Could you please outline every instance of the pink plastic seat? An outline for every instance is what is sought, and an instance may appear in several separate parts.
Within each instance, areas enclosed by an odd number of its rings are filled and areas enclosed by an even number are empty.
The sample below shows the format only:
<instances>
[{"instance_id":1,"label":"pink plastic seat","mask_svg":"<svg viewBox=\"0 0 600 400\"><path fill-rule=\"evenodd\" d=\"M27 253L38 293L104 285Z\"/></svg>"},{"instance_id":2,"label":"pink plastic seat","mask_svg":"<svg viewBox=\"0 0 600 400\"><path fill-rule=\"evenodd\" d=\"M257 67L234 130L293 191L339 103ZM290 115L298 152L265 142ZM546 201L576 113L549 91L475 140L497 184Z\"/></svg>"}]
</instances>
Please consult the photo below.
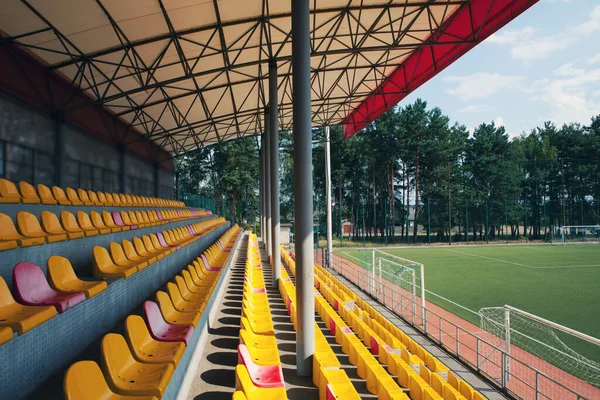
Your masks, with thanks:
<instances>
[{"instance_id":1,"label":"pink plastic seat","mask_svg":"<svg viewBox=\"0 0 600 400\"><path fill-rule=\"evenodd\" d=\"M132 230L139 228L135 225L128 225L124 223L120 214L121 213L115 212L117 211L112 211L111 214L114 221L117 226L122 227L129 227L131 231Z\"/></svg>"},{"instance_id":2,"label":"pink plastic seat","mask_svg":"<svg viewBox=\"0 0 600 400\"><path fill-rule=\"evenodd\" d=\"M178 250L182 247L180 246L171 246L167 243L165 238L164 237L162 232L157 232L156 236L157 235L160 245L166 248L170 248L174 247Z\"/></svg>"},{"instance_id":3,"label":"pink plastic seat","mask_svg":"<svg viewBox=\"0 0 600 400\"><path fill-rule=\"evenodd\" d=\"M165 219L162 215L160 211L161 210L157 210L155 211L157 215L160 220L164 220Z\"/></svg>"},{"instance_id":4,"label":"pink plastic seat","mask_svg":"<svg viewBox=\"0 0 600 400\"><path fill-rule=\"evenodd\" d=\"M163 317L157 303L150 301L146 301L144 304L144 318L148 327L148 329L153 339L166 342L183 342L187 345L189 342L194 331L192 326L173 325L166 322Z\"/></svg>"},{"instance_id":5,"label":"pink plastic seat","mask_svg":"<svg viewBox=\"0 0 600 400\"><path fill-rule=\"evenodd\" d=\"M23 262L16 265L13 270L13 290L15 297L20 304L35 306L54 306L60 314L82 302L86 299L85 293L69 293L56 291L50 287L46 278L40 267L34 264Z\"/></svg>"},{"instance_id":6,"label":"pink plastic seat","mask_svg":"<svg viewBox=\"0 0 600 400\"><path fill-rule=\"evenodd\" d=\"M281 365L273 365L267 366L257 365L253 360L245 344L240 344L238 347L238 364L244 364L255 387L266 388L284 388L284 380Z\"/></svg>"},{"instance_id":7,"label":"pink plastic seat","mask_svg":"<svg viewBox=\"0 0 600 400\"><path fill-rule=\"evenodd\" d=\"M210 271L218 271L222 268L219 267L211 266L208 261L204 253L202 253L200 257L201 257L204 264L206 268Z\"/></svg>"},{"instance_id":8,"label":"pink plastic seat","mask_svg":"<svg viewBox=\"0 0 600 400\"><path fill-rule=\"evenodd\" d=\"M188 225L187 228L188 232L193 236L200 236L200 234L196 233L194 230L192 225Z\"/></svg>"}]
</instances>

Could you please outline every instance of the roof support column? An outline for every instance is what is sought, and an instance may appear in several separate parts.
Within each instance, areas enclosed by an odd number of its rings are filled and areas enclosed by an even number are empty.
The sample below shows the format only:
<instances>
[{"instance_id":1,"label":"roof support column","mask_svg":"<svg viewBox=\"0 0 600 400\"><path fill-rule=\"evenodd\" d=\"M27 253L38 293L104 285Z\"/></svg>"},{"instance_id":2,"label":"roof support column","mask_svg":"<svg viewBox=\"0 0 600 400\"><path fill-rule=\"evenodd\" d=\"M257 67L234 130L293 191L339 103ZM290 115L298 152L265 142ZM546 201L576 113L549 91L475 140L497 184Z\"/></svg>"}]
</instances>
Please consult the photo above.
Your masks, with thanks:
<instances>
[{"instance_id":1,"label":"roof support column","mask_svg":"<svg viewBox=\"0 0 600 400\"><path fill-rule=\"evenodd\" d=\"M263 185L264 187L263 178L263 155L264 151L262 135L261 134L260 143L260 148L258 152L259 172L258 187L259 185L259 215L260 237L262 238L264 235L264 204Z\"/></svg>"},{"instance_id":2,"label":"roof support column","mask_svg":"<svg viewBox=\"0 0 600 400\"><path fill-rule=\"evenodd\" d=\"M297 375L303 377L312 377L312 361L315 345L314 322L314 313L313 214L312 151L311 124L310 45L310 25L309 0L292 0L292 49L293 95L294 185L294 211L295 223L297 327Z\"/></svg>"},{"instance_id":3,"label":"roof support column","mask_svg":"<svg viewBox=\"0 0 600 400\"><path fill-rule=\"evenodd\" d=\"M332 198L331 189L331 167L330 144L330 127L326 125L325 130L325 165L326 187L326 216L327 232L326 230L327 238L327 251L325 263L327 267L331 267L332 261L332 213L331 202Z\"/></svg>"},{"instance_id":4,"label":"roof support column","mask_svg":"<svg viewBox=\"0 0 600 400\"><path fill-rule=\"evenodd\" d=\"M270 158L270 172L271 204L271 242L272 266L273 270L272 279L272 287L277 288L279 279L281 274L280 267L280 209L279 186L279 143L278 120L278 84L277 65L275 61L269 62L269 115L270 119L269 128L270 146L269 150Z\"/></svg>"},{"instance_id":5,"label":"roof support column","mask_svg":"<svg viewBox=\"0 0 600 400\"><path fill-rule=\"evenodd\" d=\"M270 134L270 116L268 107L266 107L264 111L264 127L265 131L263 135L264 137L264 149L263 153L265 170L264 175L265 178L264 183L265 191L264 195L265 201L265 235L263 239L267 256L270 260L271 252L271 246L270 248L272 234L271 229L271 201L270 164L269 156Z\"/></svg>"}]
</instances>

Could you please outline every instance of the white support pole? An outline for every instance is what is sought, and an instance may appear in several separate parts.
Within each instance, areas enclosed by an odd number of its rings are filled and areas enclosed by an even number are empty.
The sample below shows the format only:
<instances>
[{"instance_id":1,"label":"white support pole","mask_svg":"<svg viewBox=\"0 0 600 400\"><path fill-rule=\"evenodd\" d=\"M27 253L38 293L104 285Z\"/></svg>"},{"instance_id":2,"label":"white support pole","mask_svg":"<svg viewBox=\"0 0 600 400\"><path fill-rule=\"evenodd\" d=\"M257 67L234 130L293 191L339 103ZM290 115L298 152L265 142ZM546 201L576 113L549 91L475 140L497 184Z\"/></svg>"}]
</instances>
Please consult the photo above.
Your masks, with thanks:
<instances>
[{"instance_id":1,"label":"white support pole","mask_svg":"<svg viewBox=\"0 0 600 400\"><path fill-rule=\"evenodd\" d=\"M509 382L510 372L510 356L510 341L511 343L510 334L510 309L506 307L504 309L504 325L505 333L506 351L507 355L505 365L505 382Z\"/></svg>"},{"instance_id":2,"label":"white support pole","mask_svg":"<svg viewBox=\"0 0 600 400\"><path fill-rule=\"evenodd\" d=\"M379 289L380 293L383 293L383 289L382 272L382 259L380 258L378 259L379 277Z\"/></svg>"},{"instance_id":3,"label":"white support pole","mask_svg":"<svg viewBox=\"0 0 600 400\"><path fill-rule=\"evenodd\" d=\"M271 234L272 236L271 227L271 193L270 170L271 165L269 156L270 138L270 122L269 109L265 108L264 122L265 128L264 138L265 144L265 150L264 154L265 164L265 213L266 218L265 220L266 224L264 241L265 243L265 250L269 259L271 255Z\"/></svg>"},{"instance_id":4,"label":"white support pole","mask_svg":"<svg viewBox=\"0 0 600 400\"><path fill-rule=\"evenodd\" d=\"M270 157L270 162L271 214L271 263L273 271L272 278L272 287L277 288L279 279L281 274L280 265L280 208L279 185L279 143L278 120L278 89L277 64L273 61L269 63L269 111L270 121L269 125L270 147L269 151Z\"/></svg>"},{"instance_id":5,"label":"white support pole","mask_svg":"<svg viewBox=\"0 0 600 400\"><path fill-rule=\"evenodd\" d=\"M296 301L297 337L296 356L297 376L310 378L313 374L312 368L315 349L314 271L313 212L312 146L311 74L310 57L310 0L295 0L291 2L292 25L292 85L294 164L294 206L296 253Z\"/></svg>"},{"instance_id":6,"label":"white support pole","mask_svg":"<svg viewBox=\"0 0 600 400\"><path fill-rule=\"evenodd\" d=\"M370 292L372 295L375 290L375 267L376 269L375 262L375 251L376 250L372 249L372 270L371 279Z\"/></svg>"},{"instance_id":7,"label":"white support pole","mask_svg":"<svg viewBox=\"0 0 600 400\"><path fill-rule=\"evenodd\" d=\"M331 185L331 170L330 147L330 127L326 125L325 130L325 163L326 185L326 206L327 240L327 267L331 267L332 249L332 211L331 204L332 200Z\"/></svg>"},{"instance_id":8,"label":"white support pole","mask_svg":"<svg viewBox=\"0 0 600 400\"><path fill-rule=\"evenodd\" d=\"M260 216L260 237L264 240L264 236L265 232L264 231L265 227L264 220L264 167L263 163L264 159L264 142L262 134L260 142L261 146L259 153L259 194Z\"/></svg>"},{"instance_id":9,"label":"white support pole","mask_svg":"<svg viewBox=\"0 0 600 400\"><path fill-rule=\"evenodd\" d=\"M425 293L425 280L424 265L420 263L419 267L420 271L421 289L421 302L422 310L425 310L426 306Z\"/></svg>"}]
</instances>

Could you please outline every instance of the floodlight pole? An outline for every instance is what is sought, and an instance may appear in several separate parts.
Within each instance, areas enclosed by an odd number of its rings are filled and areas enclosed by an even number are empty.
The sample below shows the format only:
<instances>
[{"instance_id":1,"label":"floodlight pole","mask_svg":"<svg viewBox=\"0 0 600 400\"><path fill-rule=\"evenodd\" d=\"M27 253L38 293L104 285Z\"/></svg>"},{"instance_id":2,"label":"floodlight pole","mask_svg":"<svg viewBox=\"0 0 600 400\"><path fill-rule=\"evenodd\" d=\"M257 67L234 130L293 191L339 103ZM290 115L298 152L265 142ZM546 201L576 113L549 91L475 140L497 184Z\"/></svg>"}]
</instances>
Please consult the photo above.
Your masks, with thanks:
<instances>
[{"instance_id":1,"label":"floodlight pole","mask_svg":"<svg viewBox=\"0 0 600 400\"><path fill-rule=\"evenodd\" d=\"M309 0L292 0L292 38L293 118L294 162L294 206L296 250L297 352L296 359L297 375L301 377L312 377L312 360L315 348L315 338L314 327L315 321L314 312L313 205L311 111L310 31L310 19Z\"/></svg>"},{"instance_id":2,"label":"floodlight pole","mask_svg":"<svg viewBox=\"0 0 600 400\"><path fill-rule=\"evenodd\" d=\"M278 281L281 275L280 264L280 209L279 186L279 144L278 121L278 84L277 65L275 61L269 62L269 113L270 119L269 126L270 146L269 150L270 156L270 164L271 168L270 172L271 204L271 242L272 266L273 270L272 279L272 284L274 288L278 288Z\"/></svg>"},{"instance_id":3,"label":"floodlight pole","mask_svg":"<svg viewBox=\"0 0 600 400\"><path fill-rule=\"evenodd\" d=\"M264 149L265 171L264 179L265 193L265 211L266 221L265 235L263 240L265 244L265 250L269 259L271 255L271 250L270 246L271 242L271 200L270 163L269 155L270 139L270 116L268 107L266 107L264 111L264 123L265 127L264 140L265 145Z\"/></svg>"},{"instance_id":4,"label":"floodlight pole","mask_svg":"<svg viewBox=\"0 0 600 400\"><path fill-rule=\"evenodd\" d=\"M332 248L332 228L331 189L331 169L330 146L330 127L326 125L325 130L325 163L326 185L326 208L327 238L327 249L326 266L331 268Z\"/></svg>"}]
</instances>

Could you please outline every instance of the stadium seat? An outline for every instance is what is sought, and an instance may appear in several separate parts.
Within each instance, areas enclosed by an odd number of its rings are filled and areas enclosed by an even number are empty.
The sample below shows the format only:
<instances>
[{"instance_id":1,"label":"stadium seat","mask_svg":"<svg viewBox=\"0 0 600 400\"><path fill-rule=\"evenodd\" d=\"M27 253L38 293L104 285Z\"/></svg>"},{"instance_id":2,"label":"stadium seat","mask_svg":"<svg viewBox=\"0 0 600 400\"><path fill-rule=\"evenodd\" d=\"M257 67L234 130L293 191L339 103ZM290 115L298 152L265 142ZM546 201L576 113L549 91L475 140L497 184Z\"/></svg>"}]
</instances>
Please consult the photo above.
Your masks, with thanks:
<instances>
[{"instance_id":1,"label":"stadium seat","mask_svg":"<svg viewBox=\"0 0 600 400\"><path fill-rule=\"evenodd\" d=\"M96 229L101 233L99 234L105 234L118 232L121 230L117 227L113 228L107 227L103 220L101 216L98 212L94 211L90 211L90 219L93 226Z\"/></svg>"},{"instance_id":2,"label":"stadium seat","mask_svg":"<svg viewBox=\"0 0 600 400\"><path fill-rule=\"evenodd\" d=\"M143 318L136 315L129 315L125 321L126 331L128 342L133 352L134 357L140 362L151 363L171 363L175 368L182 357L186 347L183 342L166 342L153 339Z\"/></svg>"},{"instance_id":3,"label":"stadium seat","mask_svg":"<svg viewBox=\"0 0 600 400\"><path fill-rule=\"evenodd\" d=\"M35 327L52 318L56 315L56 308L52 306L28 306L17 303L13 297L4 279L0 276L0 327L9 327L15 332L21 335Z\"/></svg>"},{"instance_id":4,"label":"stadium seat","mask_svg":"<svg viewBox=\"0 0 600 400\"><path fill-rule=\"evenodd\" d=\"M260 365L255 362L257 358L252 357L246 345L240 344L238 347L238 364L242 364L246 367L249 376L254 386L262 388L273 388L284 387L284 381L282 369L280 363L271 365ZM263 350L266 352L272 352L272 350Z\"/></svg>"},{"instance_id":5,"label":"stadium seat","mask_svg":"<svg viewBox=\"0 0 600 400\"><path fill-rule=\"evenodd\" d=\"M68 293L56 291L50 287L44 273L39 266L25 262L19 262L13 269L13 291L17 300L24 305L37 306L54 306L60 314L80 303L83 302L86 298L84 293Z\"/></svg>"},{"instance_id":6,"label":"stadium seat","mask_svg":"<svg viewBox=\"0 0 600 400\"><path fill-rule=\"evenodd\" d=\"M99 234L106 234L111 232L108 228L101 230L96 228L93 224L88 214L82 211L77 211L76 215L78 224L84 231L89 232L96 232Z\"/></svg>"},{"instance_id":7,"label":"stadium seat","mask_svg":"<svg viewBox=\"0 0 600 400\"><path fill-rule=\"evenodd\" d=\"M287 399L286 391L284 387L272 388L261 388L254 385L246 367L242 364L238 364L235 369L236 381L236 390L241 390L248 400L282 400Z\"/></svg>"},{"instance_id":8,"label":"stadium seat","mask_svg":"<svg viewBox=\"0 0 600 400\"><path fill-rule=\"evenodd\" d=\"M133 262L141 263L146 262L147 264L151 264L157 261L159 259L156 257L146 257L138 254L132 242L127 240L123 240L121 244L127 259Z\"/></svg>"},{"instance_id":9,"label":"stadium seat","mask_svg":"<svg viewBox=\"0 0 600 400\"><path fill-rule=\"evenodd\" d=\"M16 185L12 182L6 179L0 178L0 203L21 203L21 197L17 189Z\"/></svg>"},{"instance_id":10,"label":"stadium seat","mask_svg":"<svg viewBox=\"0 0 600 400\"><path fill-rule=\"evenodd\" d=\"M201 315L199 312L183 312L179 311L175 308L171 299L167 293L163 291L156 291L156 299L163 317L166 322L173 325L193 326L194 328L198 325Z\"/></svg>"},{"instance_id":11,"label":"stadium seat","mask_svg":"<svg viewBox=\"0 0 600 400\"><path fill-rule=\"evenodd\" d=\"M1 345L13 339L13 332L11 328L9 327L0 327L0 345Z\"/></svg>"},{"instance_id":12,"label":"stadium seat","mask_svg":"<svg viewBox=\"0 0 600 400\"><path fill-rule=\"evenodd\" d=\"M122 267L117 265L113 262L107 249L100 246L95 246L93 249L93 272L95 277L110 278L127 278L138 271L135 266L127 267Z\"/></svg>"},{"instance_id":13,"label":"stadium seat","mask_svg":"<svg viewBox=\"0 0 600 400\"><path fill-rule=\"evenodd\" d=\"M59 187L55 186L53 186L52 191L53 194L55 199L57 200L60 205L64 205L67 206L72 205L71 201L68 199L63 189Z\"/></svg>"},{"instance_id":14,"label":"stadium seat","mask_svg":"<svg viewBox=\"0 0 600 400\"><path fill-rule=\"evenodd\" d=\"M66 400L89 400L93 399L112 400L159 400L154 396L125 396L114 393L108 385L102 371L96 362L92 361L79 361L70 366L66 373L64 380L64 391Z\"/></svg>"},{"instance_id":15,"label":"stadium seat","mask_svg":"<svg viewBox=\"0 0 600 400\"><path fill-rule=\"evenodd\" d=\"M159 307L155 302L147 301L144 304L144 318L151 336L156 340L168 342L182 342L187 346L195 329L191 326L173 325L164 320Z\"/></svg>"},{"instance_id":16,"label":"stadium seat","mask_svg":"<svg viewBox=\"0 0 600 400\"><path fill-rule=\"evenodd\" d=\"M41 219L42 225L45 231L51 234L56 235L66 235L69 240L72 240L84 237L84 232L69 232L62 228L57 216L55 214L48 211L43 211L41 214Z\"/></svg>"},{"instance_id":17,"label":"stadium seat","mask_svg":"<svg viewBox=\"0 0 600 400\"><path fill-rule=\"evenodd\" d=\"M121 215L116 211L112 211L111 214L113 220L116 225L122 227L124 231L126 227L127 229L128 230L138 229L137 228L136 226L131 226L131 225L124 222Z\"/></svg>"},{"instance_id":18,"label":"stadium seat","mask_svg":"<svg viewBox=\"0 0 600 400\"><path fill-rule=\"evenodd\" d=\"M114 202L112 195L108 192L98 192L98 196L101 201L103 196L104 196L105 200L106 198L105 205L110 206L114 206L118 205Z\"/></svg>"},{"instance_id":19,"label":"stadium seat","mask_svg":"<svg viewBox=\"0 0 600 400\"><path fill-rule=\"evenodd\" d=\"M103 206L104 204L104 203L100 201L96 193L97 192L91 191L93 190L89 190L87 191L88 197L93 204L97 206Z\"/></svg>"},{"instance_id":20,"label":"stadium seat","mask_svg":"<svg viewBox=\"0 0 600 400\"><path fill-rule=\"evenodd\" d=\"M178 286L171 282L168 282L166 285L167 292L176 310L181 312L190 313L201 313L204 309L208 296L207 294L202 298L195 301L188 301L183 298L179 290Z\"/></svg>"},{"instance_id":21,"label":"stadium seat","mask_svg":"<svg viewBox=\"0 0 600 400\"><path fill-rule=\"evenodd\" d=\"M95 204L90 200L88 195L86 191L80 188L77 191L78 197L83 204L87 206L91 206Z\"/></svg>"},{"instance_id":22,"label":"stadium seat","mask_svg":"<svg viewBox=\"0 0 600 400\"><path fill-rule=\"evenodd\" d=\"M76 191L73 189L69 187L67 187L65 191L66 193L67 199L70 201L73 206L83 206L84 204L79 198Z\"/></svg>"},{"instance_id":23,"label":"stadium seat","mask_svg":"<svg viewBox=\"0 0 600 400\"><path fill-rule=\"evenodd\" d=\"M22 211L17 214L17 225L23 236L28 238L44 240L48 243L58 242L67 240L67 236L66 233L52 234L45 232L42 228L36 216L27 212Z\"/></svg>"},{"instance_id":24,"label":"stadium seat","mask_svg":"<svg viewBox=\"0 0 600 400\"><path fill-rule=\"evenodd\" d=\"M0 213L0 249L7 250L15 248L14 244L16 243L21 247L26 247L40 245L46 243L45 238L41 237L28 238L18 233L16 228L11 218L4 214Z\"/></svg>"},{"instance_id":25,"label":"stadium seat","mask_svg":"<svg viewBox=\"0 0 600 400\"><path fill-rule=\"evenodd\" d=\"M142 257L144 257L150 260L155 259L155 261L160 259L164 258L164 255L161 253L151 253L145 246L143 240L137 237L133 237L133 243L136 253ZM154 262L154 261L150 261L150 262Z\"/></svg>"},{"instance_id":26,"label":"stadium seat","mask_svg":"<svg viewBox=\"0 0 600 400\"><path fill-rule=\"evenodd\" d=\"M40 204L40 199L37 194L35 188L30 184L21 180L19 183L19 190L21 194L22 200L21 198L22 203L27 204Z\"/></svg>"},{"instance_id":27,"label":"stadium seat","mask_svg":"<svg viewBox=\"0 0 600 400\"><path fill-rule=\"evenodd\" d=\"M114 388L117 392L129 395L142 395L155 396L161 399L164 394L170 379L174 372L173 364L167 363L154 364L142 363L136 361L124 337L113 333L109 333L103 337L101 344L101 353L103 368L110 386Z\"/></svg>"},{"instance_id":28,"label":"stadium seat","mask_svg":"<svg viewBox=\"0 0 600 400\"><path fill-rule=\"evenodd\" d=\"M51 191L50 188L42 184L38 184L37 186L37 190L42 204L53 205L54 205L58 204L57 200L53 196Z\"/></svg>"},{"instance_id":29,"label":"stadium seat","mask_svg":"<svg viewBox=\"0 0 600 400\"><path fill-rule=\"evenodd\" d=\"M121 267L135 267L139 271L147 267L150 264L146 261L135 261L128 259L125 253L123 248L120 244L112 241L109 245L111 256L115 264Z\"/></svg>"},{"instance_id":30,"label":"stadium seat","mask_svg":"<svg viewBox=\"0 0 600 400\"><path fill-rule=\"evenodd\" d=\"M126 231L129 230L129 227L121 226L117 225L113 219L112 215L110 212L106 211L102 211L102 219L105 225L110 228L114 232Z\"/></svg>"},{"instance_id":31,"label":"stadium seat","mask_svg":"<svg viewBox=\"0 0 600 400\"><path fill-rule=\"evenodd\" d=\"M95 236L99 234L98 230L86 230L80 227L77 222L74 215L67 211L63 210L60 214L60 218L63 226L66 231L73 233L83 233L87 237Z\"/></svg>"},{"instance_id":32,"label":"stadium seat","mask_svg":"<svg viewBox=\"0 0 600 400\"><path fill-rule=\"evenodd\" d=\"M60 256L53 255L48 260L48 275L51 286L56 290L68 293L84 293L88 299L94 296L107 288L107 283L103 281L85 281L81 280L77 277L71 264L67 258Z\"/></svg>"}]
</instances>

